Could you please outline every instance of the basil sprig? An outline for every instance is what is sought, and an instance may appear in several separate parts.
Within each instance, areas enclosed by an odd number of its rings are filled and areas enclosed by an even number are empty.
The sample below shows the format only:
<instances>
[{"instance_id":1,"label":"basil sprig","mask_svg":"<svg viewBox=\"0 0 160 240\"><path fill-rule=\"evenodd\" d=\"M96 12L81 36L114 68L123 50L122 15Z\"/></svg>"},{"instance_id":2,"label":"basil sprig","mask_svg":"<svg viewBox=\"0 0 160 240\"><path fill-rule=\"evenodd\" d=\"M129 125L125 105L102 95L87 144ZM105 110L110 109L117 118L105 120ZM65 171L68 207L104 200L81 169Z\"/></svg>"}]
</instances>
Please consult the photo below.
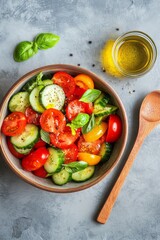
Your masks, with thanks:
<instances>
[{"instance_id":1,"label":"basil sprig","mask_svg":"<svg viewBox=\"0 0 160 240\"><path fill-rule=\"evenodd\" d=\"M67 126L69 126L71 128L72 134L73 135L77 134L76 133L76 129L80 128L87 124L87 123L89 120L89 115L85 113L80 113L70 122L72 123L68 123Z\"/></svg>"},{"instance_id":2,"label":"basil sprig","mask_svg":"<svg viewBox=\"0 0 160 240\"><path fill-rule=\"evenodd\" d=\"M95 117L93 113L91 114L93 115L91 115L89 120L88 123L83 126L82 131L83 134L87 133L91 131L95 125Z\"/></svg>"},{"instance_id":3,"label":"basil sprig","mask_svg":"<svg viewBox=\"0 0 160 240\"><path fill-rule=\"evenodd\" d=\"M50 33L41 33L36 36L36 37L32 42L28 41L23 41L18 44L15 48L13 55L13 57L16 62L20 62L28 60L30 58L35 55L38 51L38 49L43 50L50 48L56 45L60 39L60 37L54 34Z\"/></svg>"},{"instance_id":4,"label":"basil sprig","mask_svg":"<svg viewBox=\"0 0 160 240\"><path fill-rule=\"evenodd\" d=\"M93 102L100 96L101 92L100 90L96 89L88 89L82 96L80 99L80 101L89 103L92 102Z\"/></svg>"},{"instance_id":5,"label":"basil sprig","mask_svg":"<svg viewBox=\"0 0 160 240\"><path fill-rule=\"evenodd\" d=\"M67 164L62 164L62 166L64 166L67 171L73 170L71 171L73 172L79 171L85 169L88 165L88 163L84 161L74 161L76 162L72 162Z\"/></svg>"}]
</instances>

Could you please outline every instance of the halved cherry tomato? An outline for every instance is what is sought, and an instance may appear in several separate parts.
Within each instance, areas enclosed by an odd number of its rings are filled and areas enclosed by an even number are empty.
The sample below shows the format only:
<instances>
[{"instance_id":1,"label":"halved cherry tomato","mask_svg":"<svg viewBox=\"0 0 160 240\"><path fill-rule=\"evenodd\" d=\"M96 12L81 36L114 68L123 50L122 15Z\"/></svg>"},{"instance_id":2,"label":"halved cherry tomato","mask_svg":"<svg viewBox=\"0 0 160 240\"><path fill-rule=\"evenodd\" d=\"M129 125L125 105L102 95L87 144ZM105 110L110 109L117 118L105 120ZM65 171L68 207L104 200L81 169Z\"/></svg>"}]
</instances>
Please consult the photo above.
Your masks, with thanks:
<instances>
[{"instance_id":1,"label":"halved cherry tomato","mask_svg":"<svg viewBox=\"0 0 160 240\"><path fill-rule=\"evenodd\" d=\"M71 145L77 140L80 135L80 129L78 129L76 130L76 134L74 135L72 135L71 128L68 126L66 126L63 132L60 133L56 135L57 134L51 133L50 134L50 138L51 144L55 146L56 147L63 149L67 148Z\"/></svg>"},{"instance_id":2,"label":"halved cherry tomato","mask_svg":"<svg viewBox=\"0 0 160 240\"><path fill-rule=\"evenodd\" d=\"M86 113L91 114L93 111L93 107L92 103L88 103L82 102L78 100L74 100L70 102L66 108L66 116L70 121L74 119L79 113Z\"/></svg>"},{"instance_id":3,"label":"halved cherry tomato","mask_svg":"<svg viewBox=\"0 0 160 240\"><path fill-rule=\"evenodd\" d=\"M101 144L105 142L106 140L106 133L104 133L101 138L100 137L97 141L101 142L99 143Z\"/></svg>"},{"instance_id":4,"label":"halved cherry tomato","mask_svg":"<svg viewBox=\"0 0 160 240\"><path fill-rule=\"evenodd\" d=\"M85 141L85 140L82 135L78 141L78 151L81 152L85 152L93 154L98 154L100 150L101 146L101 141L99 139L93 142L89 142Z\"/></svg>"},{"instance_id":5,"label":"halved cherry tomato","mask_svg":"<svg viewBox=\"0 0 160 240\"><path fill-rule=\"evenodd\" d=\"M37 170L38 169L44 165L49 155L49 151L44 147L40 147L42 148L39 148L32 152L30 154L23 158L21 163L24 170L31 171Z\"/></svg>"},{"instance_id":6,"label":"halved cherry tomato","mask_svg":"<svg viewBox=\"0 0 160 240\"><path fill-rule=\"evenodd\" d=\"M70 121L74 119L78 114L78 113L82 113L85 112L85 105L83 104L84 103L78 100L74 100L70 102L66 108L66 116Z\"/></svg>"},{"instance_id":7,"label":"halved cherry tomato","mask_svg":"<svg viewBox=\"0 0 160 240\"><path fill-rule=\"evenodd\" d=\"M15 155L15 157L20 159L24 157L26 156L23 154L18 153L15 149L13 145L10 140L10 138L7 138L7 144L8 148L14 157Z\"/></svg>"},{"instance_id":8,"label":"halved cherry tomato","mask_svg":"<svg viewBox=\"0 0 160 240\"><path fill-rule=\"evenodd\" d=\"M13 112L10 114L4 119L1 130L4 135L9 136L15 136L21 134L24 130L27 122L24 113L20 112Z\"/></svg>"},{"instance_id":9,"label":"halved cherry tomato","mask_svg":"<svg viewBox=\"0 0 160 240\"><path fill-rule=\"evenodd\" d=\"M34 148L36 148L36 149L41 147L45 147L46 146L46 142L45 142L41 139L39 139L37 143L36 141L36 145L35 143Z\"/></svg>"},{"instance_id":10,"label":"halved cherry tomato","mask_svg":"<svg viewBox=\"0 0 160 240\"><path fill-rule=\"evenodd\" d=\"M99 156L97 155L84 152L79 152L78 155L78 160L84 161L88 163L90 165L97 165L100 161L101 160L101 156Z\"/></svg>"},{"instance_id":11,"label":"halved cherry tomato","mask_svg":"<svg viewBox=\"0 0 160 240\"><path fill-rule=\"evenodd\" d=\"M76 85L77 85L83 88L88 89L94 89L94 83L92 79L92 78L85 74L80 74L78 75L74 78L74 79L76 83Z\"/></svg>"},{"instance_id":12,"label":"halved cherry tomato","mask_svg":"<svg viewBox=\"0 0 160 240\"><path fill-rule=\"evenodd\" d=\"M81 98L84 93L85 93L86 89L80 88L80 87L76 85L75 90L73 94L66 98L65 104L67 107L68 103L69 103L74 100L79 99Z\"/></svg>"},{"instance_id":13,"label":"halved cherry tomato","mask_svg":"<svg viewBox=\"0 0 160 240\"><path fill-rule=\"evenodd\" d=\"M27 123L31 124L40 125L40 116L42 116L31 108L33 107L27 107L25 111L25 115L27 120Z\"/></svg>"},{"instance_id":14,"label":"halved cherry tomato","mask_svg":"<svg viewBox=\"0 0 160 240\"><path fill-rule=\"evenodd\" d=\"M91 102L89 103L84 102L85 108L85 113L90 114L92 114L94 108L92 103Z\"/></svg>"},{"instance_id":15,"label":"halved cherry tomato","mask_svg":"<svg viewBox=\"0 0 160 240\"><path fill-rule=\"evenodd\" d=\"M65 155L65 161L64 162L65 164L76 161L77 160L78 152L78 148L75 144L71 144L73 145L69 146L69 148L63 149L63 151Z\"/></svg>"},{"instance_id":16,"label":"halved cherry tomato","mask_svg":"<svg viewBox=\"0 0 160 240\"><path fill-rule=\"evenodd\" d=\"M46 178L48 174L46 170L45 170L43 166L34 171L32 173L37 176L41 178Z\"/></svg>"},{"instance_id":17,"label":"halved cherry tomato","mask_svg":"<svg viewBox=\"0 0 160 240\"><path fill-rule=\"evenodd\" d=\"M110 115L109 114L108 121L108 128L106 138L106 142L110 142L111 143L117 141L120 137L122 133L122 123L121 119L118 115L114 114Z\"/></svg>"},{"instance_id":18,"label":"halved cherry tomato","mask_svg":"<svg viewBox=\"0 0 160 240\"><path fill-rule=\"evenodd\" d=\"M59 72L55 73L52 79L54 83L58 85L63 88L65 95L68 97L74 93L76 84L75 83L74 78L72 76L65 72Z\"/></svg>"},{"instance_id":19,"label":"halved cherry tomato","mask_svg":"<svg viewBox=\"0 0 160 240\"><path fill-rule=\"evenodd\" d=\"M80 99L82 96L86 91L87 90L76 85L75 90L73 95L75 96L75 99Z\"/></svg>"},{"instance_id":20,"label":"halved cherry tomato","mask_svg":"<svg viewBox=\"0 0 160 240\"><path fill-rule=\"evenodd\" d=\"M66 124L66 120L65 117L62 112L56 109L51 108L46 110L42 113L42 114L40 118L40 124L42 129L47 132L54 132L55 134L59 134L57 133L62 132Z\"/></svg>"},{"instance_id":21,"label":"halved cherry tomato","mask_svg":"<svg viewBox=\"0 0 160 240\"><path fill-rule=\"evenodd\" d=\"M95 125L91 131L87 133L83 134L83 136L85 140L85 141L89 142L93 142L97 140L98 139L103 136L107 129L108 125L106 122L102 122L101 124L97 125Z\"/></svg>"}]
</instances>

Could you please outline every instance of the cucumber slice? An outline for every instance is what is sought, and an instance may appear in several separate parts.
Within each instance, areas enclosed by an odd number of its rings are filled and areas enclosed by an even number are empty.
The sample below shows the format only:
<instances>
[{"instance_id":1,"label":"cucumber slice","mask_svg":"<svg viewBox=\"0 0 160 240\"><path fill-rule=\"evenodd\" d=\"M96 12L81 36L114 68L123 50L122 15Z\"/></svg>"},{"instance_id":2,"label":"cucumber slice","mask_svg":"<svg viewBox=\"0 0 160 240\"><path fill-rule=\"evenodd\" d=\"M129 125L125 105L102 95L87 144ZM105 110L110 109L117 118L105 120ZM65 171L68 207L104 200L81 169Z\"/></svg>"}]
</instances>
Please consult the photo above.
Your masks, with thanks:
<instances>
[{"instance_id":1,"label":"cucumber slice","mask_svg":"<svg viewBox=\"0 0 160 240\"><path fill-rule=\"evenodd\" d=\"M101 93L99 97L95 100L94 104L94 108L97 109L101 109L106 106L106 105L111 103L111 96L110 98L109 94L107 94Z\"/></svg>"},{"instance_id":2,"label":"cucumber slice","mask_svg":"<svg viewBox=\"0 0 160 240\"><path fill-rule=\"evenodd\" d=\"M34 110L40 113L43 113L45 109L44 109L39 100L39 96L40 92L43 87L44 86L37 86L39 87L35 87L31 92L29 96L29 100L31 105Z\"/></svg>"},{"instance_id":3,"label":"cucumber slice","mask_svg":"<svg viewBox=\"0 0 160 240\"><path fill-rule=\"evenodd\" d=\"M49 156L45 164L44 165L45 170L49 173L59 172L61 170L62 164L64 161L64 154L62 150L60 149L58 149L50 147L49 149L48 147L49 155Z\"/></svg>"},{"instance_id":4,"label":"cucumber slice","mask_svg":"<svg viewBox=\"0 0 160 240\"><path fill-rule=\"evenodd\" d=\"M111 105L107 105L107 106L101 109L94 109L93 112L96 118L97 117L104 117L102 116L106 117L110 115L111 114L115 113L118 108L118 107Z\"/></svg>"},{"instance_id":5,"label":"cucumber slice","mask_svg":"<svg viewBox=\"0 0 160 240\"><path fill-rule=\"evenodd\" d=\"M101 157L101 162L107 162L105 161L109 160L110 157L113 149L113 144L106 142L104 142L101 146L99 154Z\"/></svg>"},{"instance_id":6,"label":"cucumber slice","mask_svg":"<svg viewBox=\"0 0 160 240\"><path fill-rule=\"evenodd\" d=\"M43 80L43 85L45 86L53 84L53 81L49 79L45 79L47 80Z\"/></svg>"},{"instance_id":7,"label":"cucumber slice","mask_svg":"<svg viewBox=\"0 0 160 240\"><path fill-rule=\"evenodd\" d=\"M33 148L25 148L27 149L21 148L23 149L17 148L17 147L13 145L15 150L19 153L22 154L26 155L29 154L32 149Z\"/></svg>"},{"instance_id":8,"label":"cucumber slice","mask_svg":"<svg viewBox=\"0 0 160 240\"><path fill-rule=\"evenodd\" d=\"M65 100L65 94L62 88L59 86L55 84L51 84L53 85L49 85L43 88L40 93L40 98L41 104L42 104L44 108L48 109L50 108L54 108L58 110L61 110L64 104Z\"/></svg>"},{"instance_id":9,"label":"cucumber slice","mask_svg":"<svg viewBox=\"0 0 160 240\"><path fill-rule=\"evenodd\" d=\"M32 148L34 144L38 141L39 137L39 130L37 126L33 124L27 124L25 128L25 129L22 134L15 136L11 137L11 143L16 147L20 149L27 149Z\"/></svg>"},{"instance_id":10,"label":"cucumber slice","mask_svg":"<svg viewBox=\"0 0 160 240\"><path fill-rule=\"evenodd\" d=\"M19 92L17 93L11 97L11 98L9 102L8 107L11 112L16 112L14 111L22 112L24 113L27 107L30 106L29 97L29 93L27 92Z\"/></svg>"},{"instance_id":11,"label":"cucumber slice","mask_svg":"<svg viewBox=\"0 0 160 240\"><path fill-rule=\"evenodd\" d=\"M63 185L70 181L72 179L71 175L72 177L72 173L68 171L64 168L64 170L63 168L60 172L56 173L53 174L52 177L53 182L57 185Z\"/></svg>"},{"instance_id":12,"label":"cucumber slice","mask_svg":"<svg viewBox=\"0 0 160 240\"><path fill-rule=\"evenodd\" d=\"M72 173L72 180L76 182L82 182L87 180L91 178L93 175L95 171L95 166L89 166L84 169L80 171Z\"/></svg>"}]
</instances>

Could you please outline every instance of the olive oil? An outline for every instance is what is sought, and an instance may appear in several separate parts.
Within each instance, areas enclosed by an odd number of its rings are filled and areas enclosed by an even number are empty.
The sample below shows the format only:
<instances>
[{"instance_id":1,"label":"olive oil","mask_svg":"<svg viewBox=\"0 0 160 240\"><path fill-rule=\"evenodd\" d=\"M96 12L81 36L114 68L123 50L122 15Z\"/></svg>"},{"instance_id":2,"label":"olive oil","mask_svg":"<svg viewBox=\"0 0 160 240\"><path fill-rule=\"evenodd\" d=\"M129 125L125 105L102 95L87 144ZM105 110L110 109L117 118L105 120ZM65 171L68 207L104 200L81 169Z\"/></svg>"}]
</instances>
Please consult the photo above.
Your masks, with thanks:
<instances>
[{"instance_id":1,"label":"olive oil","mask_svg":"<svg viewBox=\"0 0 160 240\"><path fill-rule=\"evenodd\" d=\"M114 40L108 40L105 45L101 53L101 59L102 65L108 74L121 78L126 77L137 77L142 75L149 71L153 66L155 62L157 54L157 52L156 47L153 41L149 36L144 33L137 31L132 31L134 32L129 32L119 37L118 39Z\"/></svg>"},{"instance_id":2,"label":"olive oil","mask_svg":"<svg viewBox=\"0 0 160 240\"><path fill-rule=\"evenodd\" d=\"M138 36L134 36L133 38L129 37L125 39L122 40L124 41L120 44L118 52L117 59L118 64L123 71L130 74L141 73L148 69L150 67L152 56L153 58L153 50L149 43L144 39L143 38Z\"/></svg>"}]
</instances>

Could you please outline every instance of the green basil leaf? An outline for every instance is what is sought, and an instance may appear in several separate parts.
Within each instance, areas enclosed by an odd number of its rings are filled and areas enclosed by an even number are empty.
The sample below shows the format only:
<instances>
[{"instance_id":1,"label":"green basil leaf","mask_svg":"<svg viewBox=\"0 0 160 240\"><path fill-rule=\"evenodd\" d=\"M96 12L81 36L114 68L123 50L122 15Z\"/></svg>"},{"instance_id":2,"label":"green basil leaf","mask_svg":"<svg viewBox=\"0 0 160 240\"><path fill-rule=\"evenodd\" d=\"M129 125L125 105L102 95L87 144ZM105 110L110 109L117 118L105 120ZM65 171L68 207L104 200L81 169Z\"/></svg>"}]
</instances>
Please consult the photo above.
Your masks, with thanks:
<instances>
[{"instance_id":1,"label":"green basil leaf","mask_svg":"<svg viewBox=\"0 0 160 240\"><path fill-rule=\"evenodd\" d=\"M15 61L19 62L27 60L37 53L38 50L37 45L36 43L27 41L22 41L24 42L20 42L16 47L14 51L13 56Z\"/></svg>"},{"instance_id":2,"label":"green basil leaf","mask_svg":"<svg viewBox=\"0 0 160 240\"><path fill-rule=\"evenodd\" d=\"M50 140L49 133L45 131L42 129L40 131L40 136L42 140L48 144L50 144Z\"/></svg>"},{"instance_id":3,"label":"green basil leaf","mask_svg":"<svg viewBox=\"0 0 160 240\"><path fill-rule=\"evenodd\" d=\"M100 90L96 89L88 89L82 96L80 99L80 101L87 102L87 103L92 102L93 102L100 96L101 92Z\"/></svg>"},{"instance_id":4,"label":"green basil leaf","mask_svg":"<svg viewBox=\"0 0 160 240\"><path fill-rule=\"evenodd\" d=\"M87 133L91 131L95 125L95 117L93 113L90 117L90 118L87 124L83 126L82 131L83 134Z\"/></svg>"},{"instance_id":5,"label":"green basil leaf","mask_svg":"<svg viewBox=\"0 0 160 240\"><path fill-rule=\"evenodd\" d=\"M71 124L73 127L77 129L77 128L81 128L82 127L86 124L87 124L87 123L89 120L89 115L85 113L80 113L72 120Z\"/></svg>"},{"instance_id":6,"label":"green basil leaf","mask_svg":"<svg viewBox=\"0 0 160 240\"><path fill-rule=\"evenodd\" d=\"M51 48L57 44L60 39L60 37L54 34L50 33L40 33L40 34L36 36L35 41L38 46L38 49L43 50L50 48Z\"/></svg>"},{"instance_id":7,"label":"green basil leaf","mask_svg":"<svg viewBox=\"0 0 160 240\"><path fill-rule=\"evenodd\" d=\"M88 165L88 163L84 161L74 161L76 162L72 162L67 164L61 164L64 166L72 169L73 172L78 171L85 169Z\"/></svg>"},{"instance_id":8,"label":"green basil leaf","mask_svg":"<svg viewBox=\"0 0 160 240\"><path fill-rule=\"evenodd\" d=\"M67 126L69 126L71 129L72 135L75 135L76 133L76 129L80 128L87 124L87 123L89 120L89 115L85 113L80 113L70 122L72 123L68 123Z\"/></svg>"}]
</instances>

